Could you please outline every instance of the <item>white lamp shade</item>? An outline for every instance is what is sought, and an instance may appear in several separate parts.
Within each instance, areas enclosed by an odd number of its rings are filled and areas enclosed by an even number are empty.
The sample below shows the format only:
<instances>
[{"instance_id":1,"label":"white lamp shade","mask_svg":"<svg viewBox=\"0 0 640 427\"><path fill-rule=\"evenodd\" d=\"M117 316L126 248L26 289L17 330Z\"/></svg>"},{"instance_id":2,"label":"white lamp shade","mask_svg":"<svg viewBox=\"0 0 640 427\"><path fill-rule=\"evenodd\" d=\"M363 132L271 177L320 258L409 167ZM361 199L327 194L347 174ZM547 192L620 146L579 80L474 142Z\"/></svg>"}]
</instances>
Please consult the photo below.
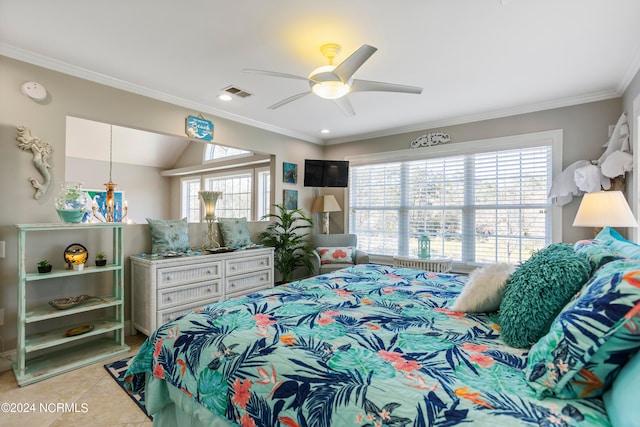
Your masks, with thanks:
<instances>
[{"instance_id":1,"label":"white lamp shade","mask_svg":"<svg viewBox=\"0 0 640 427\"><path fill-rule=\"evenodd\" d=\"M620 191L602 191L583 194L584 195L572 226L593 227L638 227L638 224L622 192Z\"/></svg>"},{"instance_id":2,"label":"white lamp shade","mask_svg":"<svg viewBox=\"0 0 640 427\"><path fill-rule=\"evenodd\" d=\"M323 195L325 196L320 196L315 199L312 209L312 212L329 212L342 211L334 195Z\"/></svg>"}]
</instances>

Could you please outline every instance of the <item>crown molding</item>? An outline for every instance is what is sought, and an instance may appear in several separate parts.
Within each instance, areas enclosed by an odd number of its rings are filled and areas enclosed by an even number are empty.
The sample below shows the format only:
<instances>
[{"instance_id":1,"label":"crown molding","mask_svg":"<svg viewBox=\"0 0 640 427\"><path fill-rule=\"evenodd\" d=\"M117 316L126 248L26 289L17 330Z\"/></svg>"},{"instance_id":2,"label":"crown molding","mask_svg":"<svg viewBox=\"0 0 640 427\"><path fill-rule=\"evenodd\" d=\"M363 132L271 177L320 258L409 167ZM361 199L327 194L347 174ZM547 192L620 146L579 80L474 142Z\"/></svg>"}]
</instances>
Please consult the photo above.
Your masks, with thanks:
<instances>
[{"instance_id":1,"label":"crown molding","mask_svg":"<svg viewBox=\"0 0 640 427\"><path fill-rule=\"evenodd\" d=\"M430 130L431 129L439 128L501 118L565 107L599 101L620 97L621 94L613 90L590 93L589 94L543 102L518 106L486 112L449 118L440 120L420 123L418 124L358 135L354 137L326 140L324 145L331 145L389 136L405 133Z\"/></svg>"},{"instance_id":2,"label":"crown molding","mask_svg":"<svg viewBox=\"0 0 640 427\"><path fill-rule=\"evenodd\" d=\"M322 144L322 139L286 129L214 108L208 105L195 102L189 100L118 79L96 72L79 67L41 55L37 54L0 42L0 54L11 58L75 77L90 81L143 96L183 107L202 113L208 114L290 137L317 144Z\"/></svg>"}]
</instances>

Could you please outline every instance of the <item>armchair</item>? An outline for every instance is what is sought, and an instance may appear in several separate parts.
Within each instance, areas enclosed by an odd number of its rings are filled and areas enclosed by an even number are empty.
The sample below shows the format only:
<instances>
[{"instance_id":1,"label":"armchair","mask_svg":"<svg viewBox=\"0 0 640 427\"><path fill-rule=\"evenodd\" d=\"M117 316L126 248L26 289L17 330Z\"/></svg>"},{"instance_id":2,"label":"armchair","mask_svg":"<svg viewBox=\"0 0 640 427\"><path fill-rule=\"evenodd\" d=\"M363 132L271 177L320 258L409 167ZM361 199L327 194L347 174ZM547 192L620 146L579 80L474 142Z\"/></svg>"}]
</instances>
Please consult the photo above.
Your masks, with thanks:
<instances>
[{"instance_id":1,"label":"armchair","mask_svg":"<svg viewBox=\"0 0 640 427\"><path fill-rule=\"evenodd\" d=\"M312 275L317 275L348 267L355 264L364 264L369 263L369 257L367 253L361 250L355 249L353 257L353 263L338 263L322 264L320 256L316 249L319 247L347 247L351 246L356 248L357 244L357 236L354 234L317 234L312 237L311 243L313 250L311 257L311 262L313 267L312 271Z\"/></svg>"}]
</instances>

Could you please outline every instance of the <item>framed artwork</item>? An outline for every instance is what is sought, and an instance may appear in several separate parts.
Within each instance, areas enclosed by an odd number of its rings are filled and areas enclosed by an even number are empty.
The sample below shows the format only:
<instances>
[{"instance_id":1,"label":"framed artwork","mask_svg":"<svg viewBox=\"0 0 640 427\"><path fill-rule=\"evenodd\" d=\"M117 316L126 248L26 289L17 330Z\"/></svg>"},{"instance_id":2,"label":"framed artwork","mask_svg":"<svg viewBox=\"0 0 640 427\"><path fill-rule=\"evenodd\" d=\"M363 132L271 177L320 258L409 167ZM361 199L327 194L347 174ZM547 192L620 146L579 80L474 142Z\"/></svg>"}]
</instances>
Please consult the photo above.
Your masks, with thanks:
<instances>
[{"instance_id":1,"label":"framed artwork","mask_svg":"<svg viewBox=\"0 0 640 427\"><path fill-rule=\"evenodd\" d=\"M297 182L297 164L291 163L283 162L283 182L288 183L296 184Z\"/></svg>"},{"instance_id":2,"label":"framed artwork","mask_svg":"<svg viewBox=\"0 0 640 427\"><path fill-rule=\"evenodd\" d=\"M97 207L95 214L99 218L99 222L105 220L106 206L105 204L106 200L106 189L87 189L86 191L92 200L92 205ZM121 222L124 213L123 211L123 207L126 202L123 191L115 190L114 193L114 222ZM82 222L91 222L93 212L88 210L83 217Z\"/></svg>"},{"instance_id":3,"label":"framed artwork","mask_svg":"<svg viewBox=\"0 0 640 427\"><path fill-rule=\"evenodd\" d=\"M294 210L298 208L298 191L296 190L285 190L287 189L283 190L284 194L283 195L283 199L284 205L287 210Z\"/></svg>"}]
</instances>

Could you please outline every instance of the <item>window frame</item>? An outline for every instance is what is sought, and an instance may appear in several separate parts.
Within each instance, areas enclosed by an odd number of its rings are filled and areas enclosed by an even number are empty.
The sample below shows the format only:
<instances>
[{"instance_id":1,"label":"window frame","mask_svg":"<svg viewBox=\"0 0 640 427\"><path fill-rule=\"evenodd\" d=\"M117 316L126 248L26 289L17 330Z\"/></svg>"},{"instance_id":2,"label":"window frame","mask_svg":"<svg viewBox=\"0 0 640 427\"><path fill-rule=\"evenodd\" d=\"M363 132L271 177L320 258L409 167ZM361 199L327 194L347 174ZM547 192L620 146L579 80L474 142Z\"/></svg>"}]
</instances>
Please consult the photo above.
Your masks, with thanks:
<instances>
[{"instance_id":1,"label":"window frame","mask_svg":"<svg viewBox=\"0 0 640 427\"><path fill-rule=\"evenodd\" d=\"M187 213L187 203L185 191L185 183L195 181L199 181L200 190L205 189L206 182L208 178L225 177L236 175L247 174L251 174L251 199L250 214L247 218L248 221L262 221L262 215L259 211L262 204L266 204L268 210L271 205L271 196L270 192L272 171L270 166L261 166L252 168L240 168L227 171L222 171L211 173L204 173L196 175L185 176L180 178L180 205L181 217L191 218ZM199 206L199 222L204 222L204 208L201 200ZM265 184L267 188L266 193L263 189L259 184ZM262 201L265 196L266 200ZM266 180L266 183L261 182Z\"/></svg>"},{"instance_id":2,"label":"window frame","mask_svg":"<svg viewBox=\"0 0 640 427\"><path fill-rule=\"evenodd\" d=\"M367 165L401 162L422 159L432 159L444 157L464 155L533 147L545 145L551 146L551 178L558 176L562 170L562 157L563 135L562 129L522 134L487 139L462 142L412 149L346 157L352 166ZM551 225L551 242L562 242L562 207L551 203L550 221ZM385 255L381 256L370 255L371 261L386 264L392 264L392 256ZM456 263L456 268L461 271L470 270L482 264L471 262ZM346 230L350 230L350 212L345 211L344 220ZM345 192L345 205L350 201L349 187Z\"/></svg>"}]
</instances>

